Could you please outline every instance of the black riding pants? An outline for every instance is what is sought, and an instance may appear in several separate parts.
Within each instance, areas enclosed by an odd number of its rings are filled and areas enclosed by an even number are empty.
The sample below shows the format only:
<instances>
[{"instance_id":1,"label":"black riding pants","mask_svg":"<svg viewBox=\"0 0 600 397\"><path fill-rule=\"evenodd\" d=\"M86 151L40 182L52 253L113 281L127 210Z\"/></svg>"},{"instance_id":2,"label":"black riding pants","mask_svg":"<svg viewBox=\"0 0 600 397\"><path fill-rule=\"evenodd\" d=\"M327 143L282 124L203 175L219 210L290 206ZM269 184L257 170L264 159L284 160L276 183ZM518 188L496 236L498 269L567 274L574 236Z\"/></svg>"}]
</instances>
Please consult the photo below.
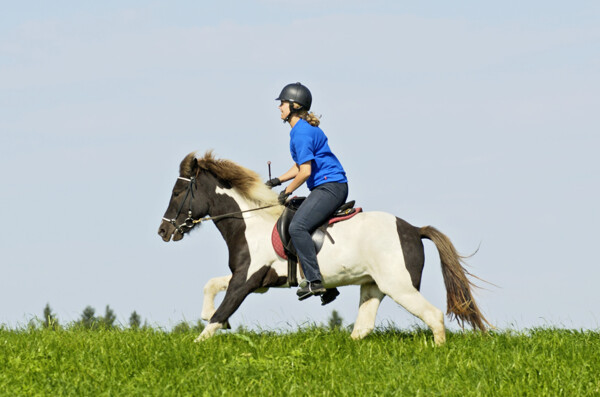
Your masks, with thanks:
<instances>
[{"instance_id":1,"label":"black riding pants","mask_svg":"<svg viewBox=\"0 0 600 397\"><path fill-rule=\"evenodd\" d=\"M299 208L293 218L290 224L289 230L292 242L297 252L306 279L311 282L317 281L322 281L317 260L315 247L312 241L311 235L314 230L325 222L335 211L339 207L346 202L348 194L348 187L347 183L332 183L324 183L314 188Z\"/></svg>"}]
</instances>

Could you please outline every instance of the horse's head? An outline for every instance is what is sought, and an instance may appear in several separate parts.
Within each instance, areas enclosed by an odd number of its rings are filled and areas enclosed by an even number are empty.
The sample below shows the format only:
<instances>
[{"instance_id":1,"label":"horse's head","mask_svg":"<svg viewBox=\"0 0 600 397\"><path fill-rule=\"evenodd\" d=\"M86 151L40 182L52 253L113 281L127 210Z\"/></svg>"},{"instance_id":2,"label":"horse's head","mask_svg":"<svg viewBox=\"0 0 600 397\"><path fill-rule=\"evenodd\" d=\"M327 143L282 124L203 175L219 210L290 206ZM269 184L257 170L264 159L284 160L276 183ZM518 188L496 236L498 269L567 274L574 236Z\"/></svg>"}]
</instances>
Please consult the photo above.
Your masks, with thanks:
<instances>
[{"instance_id":1,"label":"horse's head","mask_svg":"<svg viewBox=\"0 0 600 397\"><path fill-rule=\"evenodd\" d=\"M209 208L209 199L206 188L206 177L199 168L195 153L191 153L181 162L180 169L180 174L173 188L169 204L159 228L158 233L165 242L181 240L186 233L197 225L192 220L201 218L208 214Z\"/></svg>"},{"instance_id":2,"label":"horse's head","mask_svg":"<svg viewBox=\"0 0 600 397\"><path fill-rule=\"evenodd\" d=\"M159 229L158 233L164 241L177 241L182 239L184 235L196 225L199 219L211 213L211 219L227 217L233 219L232 215L237 214L237 219L242 219L239 203L231 195L223 194L222 190L234 189L238 198L245 202L245 206L252 208L260 207L269 208L266 212L277 218L284 207L278 206L276 193L270 190L262 181L259 175L231 161L215 159L211 150L202 157L197 157L195 152L189 153L181 163L179 176L173 189L169 205Z\"/></svg>"}]
</instances>

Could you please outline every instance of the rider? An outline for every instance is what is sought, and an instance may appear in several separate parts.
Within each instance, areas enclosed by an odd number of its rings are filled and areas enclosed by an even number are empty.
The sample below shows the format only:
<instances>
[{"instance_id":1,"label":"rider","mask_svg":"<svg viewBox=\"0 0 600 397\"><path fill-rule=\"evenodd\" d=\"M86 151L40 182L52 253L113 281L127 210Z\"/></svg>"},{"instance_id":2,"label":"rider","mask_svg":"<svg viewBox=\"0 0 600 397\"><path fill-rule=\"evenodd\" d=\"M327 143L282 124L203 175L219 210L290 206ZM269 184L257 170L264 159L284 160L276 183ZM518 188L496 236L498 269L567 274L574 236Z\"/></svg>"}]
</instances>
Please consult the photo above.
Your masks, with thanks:
<instances>
[{"instance_id":1,"label":"rider","mask_svg":"<svg viewBox=\"0 0 600 397\"><path fill-rule=\"evenodd\" d=\"M284 204L289 196L305 182L311 192L299 207L292 220L289 229L292 242L297 252L306 279L308 283L298 289L297 294L301 301L311 296L324 294L326 290L323 286L315 249L311 236L312 232L321 225L347 200L348 188L346 174L341 164L329 147L327 137L319 127L320 120L313 112L309 113L312 101L312 96L308 88L300 83L293 83L285 86L276 100L281 101L279 108L282 120L289 123L291 127L290 138L290 150L294 165L282 175L266 182L269 187L279 186L283 182L293 180L279 195L279 204Z\"/></svg>"}]
</instances>

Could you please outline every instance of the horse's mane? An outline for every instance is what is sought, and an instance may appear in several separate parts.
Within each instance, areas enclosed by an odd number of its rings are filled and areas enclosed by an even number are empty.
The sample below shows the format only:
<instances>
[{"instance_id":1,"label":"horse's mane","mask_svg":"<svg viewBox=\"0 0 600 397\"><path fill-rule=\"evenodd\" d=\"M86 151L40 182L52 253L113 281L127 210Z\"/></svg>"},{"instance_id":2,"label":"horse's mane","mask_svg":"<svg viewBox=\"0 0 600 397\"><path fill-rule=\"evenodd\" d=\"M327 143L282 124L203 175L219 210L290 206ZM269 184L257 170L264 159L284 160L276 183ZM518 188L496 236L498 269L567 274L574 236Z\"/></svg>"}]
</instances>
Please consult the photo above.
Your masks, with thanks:
<instances>
[{"instance_id":1,"label":"horse's mane","mask_svg":"<svg viewBox=\"0 0 600 397\"><path fill-rule=\"evenodd\" d=\"M278 205L277 194L267 187L257 173L229 160L215 158L211 149L205 153L203 157L198 156L198 152L193 152L187 155L180 164L180 176L189 177L195 172L196 176L203 170L212 173L215 177L227 183L237 190L244 198L259 206L276 205L266 211L275 216L279 216L283 210L282 206ZM194 167L197 163L198 168Z\"/></svg>"}]
</instances>

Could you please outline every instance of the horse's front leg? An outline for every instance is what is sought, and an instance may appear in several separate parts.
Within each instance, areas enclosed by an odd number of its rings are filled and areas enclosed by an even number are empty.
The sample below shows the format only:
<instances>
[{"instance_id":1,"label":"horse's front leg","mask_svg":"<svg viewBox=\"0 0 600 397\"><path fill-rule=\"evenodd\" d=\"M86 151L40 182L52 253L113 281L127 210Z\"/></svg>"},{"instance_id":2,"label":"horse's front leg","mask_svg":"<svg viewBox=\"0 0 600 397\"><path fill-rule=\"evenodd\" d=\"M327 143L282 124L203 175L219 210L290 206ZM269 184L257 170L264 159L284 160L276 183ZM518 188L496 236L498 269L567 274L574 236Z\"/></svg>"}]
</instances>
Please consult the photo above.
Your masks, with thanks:
<instances>
[{"instance_id":1,"label":"horse's front leg","mask_svg":"<svg viewBox=\"0 0 600 397\"><path fill-rule=\"evenodd\" d=\"M245 298L252 292L258 288L262 287L266 276L270 268L266 266L253 273L251 277L247 278L247 271L242 271L234 272L228 284L224 299L212 316L209 323L195 341L197 342L205 340L211 337L220 329L226 325L229 318L239 307Z\"/></svg>"},{"instance_id":2,"label":"horse's front leg","mask_svg":"<svg viewBox=\"0 0 600 397\"><path fill-rule=\"evenodd\" d=\"M206 321L209 321L216 311L215 306L215 298L218 293L226 290L232 277L232 275L225 276L213 278L208 281L204 287L203 292L203 302L202 307L201 318Z\"/></svg>"}]
</instances>

